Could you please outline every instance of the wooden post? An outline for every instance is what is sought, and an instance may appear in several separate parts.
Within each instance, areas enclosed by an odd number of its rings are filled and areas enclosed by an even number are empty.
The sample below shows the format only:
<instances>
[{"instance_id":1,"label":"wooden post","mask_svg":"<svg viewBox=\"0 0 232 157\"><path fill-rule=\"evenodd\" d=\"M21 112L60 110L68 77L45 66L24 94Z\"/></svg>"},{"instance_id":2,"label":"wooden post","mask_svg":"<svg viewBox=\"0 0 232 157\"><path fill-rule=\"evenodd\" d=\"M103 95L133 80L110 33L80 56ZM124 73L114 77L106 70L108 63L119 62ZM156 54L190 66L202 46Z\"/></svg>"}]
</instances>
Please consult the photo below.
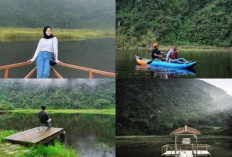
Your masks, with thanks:
<instances>
[{"instance_id":1,"label":"wooden post","mask_svg":"<svg viewBox=\"0 0 232 157\"><path fill-rule=\"evenodd\" d=\"M197 135L196 136L196 157L198 157L198 146Z\"/></svg>"},{"instance_id":2,"label":"wooden post","mask_svg":"<svg viewBox=\"0 0 232 157\"><path fill-rule=\"evenodd\" d=\"M93 72L91 71L89 71L89 78L92 79L93 77Z\"/></svg>"},{"instance_id":3,"label":"wooden post","mask_svg":"<svg viewBox=\"0 0 232 157\"><path fill-rule=\"evenodd\" d=\"M91 74L92 76L94 75L90 73L95 73L111 77L115 77L117 75L114 73L108 72L94 69L83 67L69 64L61 62L58 64L58 65L74 69L78 70L85 71L89 72L89 79Z\"/></svg>"},{"instance_id":4,"label":"wooden post","mask_svg":"<svg viewBox=\"0 0 232 157\"><path fill-rule=\"evenodd\" d=\"M61 134L60 135L60 140L61 142L65 142L65 131Z\"/></svg>"},{"instance_id":5,"label":"wooden post","mask_svg":"<svg viewBox=\"0 0 232 157\"><path fill-rule=\"evenodd\" d=\"M178 157L176 156L177 154L176 155L177 148L177 135L175 135L175 157Z\"/></svg>"},{"instance_id":6,"label":"wooden post","mask_svg":"<svg viewBox=\"0 0 232 157\"><path fill-rule=\"evenodd\" d=\"M53 68L50 70L52 70L57 78L62 79L64 78Z\"/></svg>"},{"instance_id":7,"label":"wooden post","mask_svg":"<svg viewBox=\"0 0 232 157\"><path fill-rule=\"evenodd\" d=\"M23 62L19 63L13 64L8 65L0 66L0 70L4 70L4 76L5 80L7 78L9 78L9 69L12 68L23 66L29 65L32 63L28 62Z\"/></svg>"},{"instance_id":8,"label":"wooden post","mask_svg":"<svg viewBox=\"0 0 232 157\"><path fill-rule=\"evenodd\" d=\"M24 78L26 79L31 77L36 70L36 67L32 69Z\"/></svg>"},{"instance_id":9,"label":"wooden post","mask_svg":"<svg viewBox=\"0 0 232 157\"><path fill-rule=\"evenodd\" d=\"M8 78L9 73L9 69L7 68L6 68L4 73L4 77L5 79Z\"/></svg>"}]
</instances>

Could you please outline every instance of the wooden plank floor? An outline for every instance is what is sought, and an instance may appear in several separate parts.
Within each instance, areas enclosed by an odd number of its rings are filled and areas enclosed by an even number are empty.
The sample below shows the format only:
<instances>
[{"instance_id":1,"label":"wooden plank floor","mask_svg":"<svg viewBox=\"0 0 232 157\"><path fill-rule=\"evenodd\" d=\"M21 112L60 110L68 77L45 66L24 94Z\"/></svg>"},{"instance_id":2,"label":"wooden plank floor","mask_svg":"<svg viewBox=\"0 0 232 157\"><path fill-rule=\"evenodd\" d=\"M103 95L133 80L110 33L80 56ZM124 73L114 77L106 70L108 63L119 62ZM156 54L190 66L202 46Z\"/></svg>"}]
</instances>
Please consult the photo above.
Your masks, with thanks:
<instances>
[{"instance_id":1,"label":"wooden plank floor","mask_svg":"<svg viewBox=\"0 0 232 157\"><path fill-rule=\"evenodd\" d=\"M187 150L185 151L176 151L177 154L181 154L178 156L183 157L193 157L192 152L192 150ZM199 150L197 151L198 155L199 156L203 156L210 155L210 153L206 150ZM167 151L162 155L165 156L175 156L175 151ZM193 152L196 153L196 151Z\"/></svg>"},{"instance_id":2,"label":"wooden plank floor","mask_svg":"<svg viewBox=\"0 0 232 157\"><path fill-rule=\"evenodd\" d=\"M49 141L54 139L64 132L64 129L62 128L56 128L52 127L49 129L41 129L40 127L40 131L37 126L36 128L31 129L21 132L18 133L10 136L5 137L5 140L16 143L29 143L34 144L41 143L45 143L49 142Z\"/></svg>"}]
</instances>

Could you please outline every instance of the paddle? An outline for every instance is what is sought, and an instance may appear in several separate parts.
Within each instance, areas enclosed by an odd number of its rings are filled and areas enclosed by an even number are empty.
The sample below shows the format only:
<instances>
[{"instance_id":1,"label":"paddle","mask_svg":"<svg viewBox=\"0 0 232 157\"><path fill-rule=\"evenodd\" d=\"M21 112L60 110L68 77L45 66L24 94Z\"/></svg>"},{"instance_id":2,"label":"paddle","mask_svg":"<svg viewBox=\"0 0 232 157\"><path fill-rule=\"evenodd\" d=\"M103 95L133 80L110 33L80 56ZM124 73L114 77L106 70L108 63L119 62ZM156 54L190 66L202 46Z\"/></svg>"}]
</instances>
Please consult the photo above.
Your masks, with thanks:
<instances>
[{"instance_id":1,"label":"paddle","mask_svg":"<svg viewBox=\"0 0 232 157\"><path fill-rule=\"evenodd\" d=\"M147 62L148 66L149 65L154 61L152 59L151 61Z\"/></svg>"},{"instance_id":2,"label":"paddle","mask_svg":"<svg viewBox=\"0 0 232 157\"><path fill-rule=\"evenodd\" d=\"M149 65L155 60L150 60L152 61L147 62L148 66ZM162 57L158 57L159 60L160 58L163 63L162 58ZM165 55L164 53L163 57L167 56Z\"/></svg>"}]
</instances>

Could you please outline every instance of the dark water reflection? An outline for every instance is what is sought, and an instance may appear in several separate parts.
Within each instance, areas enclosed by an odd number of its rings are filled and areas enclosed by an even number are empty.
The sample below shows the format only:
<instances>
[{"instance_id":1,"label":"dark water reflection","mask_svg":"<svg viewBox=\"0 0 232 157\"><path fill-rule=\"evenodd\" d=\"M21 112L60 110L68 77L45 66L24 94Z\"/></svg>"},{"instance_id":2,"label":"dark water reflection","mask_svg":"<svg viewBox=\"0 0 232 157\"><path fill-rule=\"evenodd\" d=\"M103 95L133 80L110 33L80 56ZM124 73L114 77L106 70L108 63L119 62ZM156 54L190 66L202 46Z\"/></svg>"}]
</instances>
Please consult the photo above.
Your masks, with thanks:
<instances>
[{"instance_id":1,"label":"dark water reflection","mask_svg":"<svg viewBox=\"0 0 232 157\"><path fill-rule=\"evenodd\" d=\"M137 55L146 58L150 58L150 52L146 52L145 50L134 51L130 50L117 50L116 55L116 70L119 78L232 78L232 53L218 52L180 52L179 57L183 57L189 60L194 60L199 62L194 68L194 70L186 70L182 71L174 69L162 68L158 68L152 69L137 65L136 61L134 56Z\"/></svg>"},{"instance_id":2,"label":"dark water reflection","mask_svg":"<svg viewBox=\"0 0 232 157\"><path fill-rule=\"evenodd\" d=\"M50 116L53 120L53 127L61 127L65 129L66 133L66 143L70 146L78 151L82 155L80 156L88 157L92 156L101 157L105 155L105 157L115 157L115 116L109 115L80 114L50 114ZM0 128L3 129L25 130L38 126L37 114L30 114L8 113L5 115L0 115Z\"/></svg>"},{"instance_id":3,"label":"dark water reflection","mask_svg":"<svg viewBox=\"0 0 232 157\"><path fill-rule=\"evenodd\" d=\"M59 60L63 62L86 67L93 68L110 72L115 72L115 38L102 38L100 39L91 39L79 41L59 41ZM38 41L16 41L14 42L0 42L0 66L10 64L22 62L26 61L32 58L36 49ZM84 78L88 77L88 72L84 72L59 66L55 66L55 69L65 78ZM21 78L25 77L27 73L29 73L35 65L30 65L30 66L14 68L15 69L10 69L9 73L9 77L14 78ZM95 74L94 77L104 77L103 75L99 75ZM3 77L3 70L0 71L0 76ZM56 78L52 72L51 77Z\"/></svg>"},{"instance_id":4,"label":"dark water reflection","mask_svg":"<svg viewBox=\"0 0 232 157\"><path fill-rule=\"evenodd\" d=\"M129 156L138 157L144 156L145 157L161 157L161 147L166 144L170 143L174 144L174 139L169 137L163 136L157 136L155 137L151 137L143 138L141 137L135 140L136 139L124 139L116 140L116 146L117 144L116 151L117 157L125 157ZM212 157L231 157L232 155L232 137L230 136L202 136L197 140L199 140L198 144L209 144L211 147L211 153Z\"/></svg>"}]
</instances>

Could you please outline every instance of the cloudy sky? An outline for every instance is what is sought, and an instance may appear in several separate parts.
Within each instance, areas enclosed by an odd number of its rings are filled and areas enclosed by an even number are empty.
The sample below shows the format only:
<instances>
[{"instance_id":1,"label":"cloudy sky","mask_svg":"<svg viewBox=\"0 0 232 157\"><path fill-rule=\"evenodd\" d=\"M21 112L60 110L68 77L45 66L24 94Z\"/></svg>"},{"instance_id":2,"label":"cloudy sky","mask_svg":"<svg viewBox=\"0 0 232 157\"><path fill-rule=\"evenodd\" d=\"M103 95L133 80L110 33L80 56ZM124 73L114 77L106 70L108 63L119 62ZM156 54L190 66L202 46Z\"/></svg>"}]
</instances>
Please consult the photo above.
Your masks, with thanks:
<instances>
[{"instance_id":1,"label":"cloudy sky","mask_svg":"<svg viewBox=\"0 0 232 157\"><path fill-rule=\"evenodd\" d=\"M222 89L230 95L232 96L232 79L200 79L215 86Z\"/></svg>"}]
</instances>

